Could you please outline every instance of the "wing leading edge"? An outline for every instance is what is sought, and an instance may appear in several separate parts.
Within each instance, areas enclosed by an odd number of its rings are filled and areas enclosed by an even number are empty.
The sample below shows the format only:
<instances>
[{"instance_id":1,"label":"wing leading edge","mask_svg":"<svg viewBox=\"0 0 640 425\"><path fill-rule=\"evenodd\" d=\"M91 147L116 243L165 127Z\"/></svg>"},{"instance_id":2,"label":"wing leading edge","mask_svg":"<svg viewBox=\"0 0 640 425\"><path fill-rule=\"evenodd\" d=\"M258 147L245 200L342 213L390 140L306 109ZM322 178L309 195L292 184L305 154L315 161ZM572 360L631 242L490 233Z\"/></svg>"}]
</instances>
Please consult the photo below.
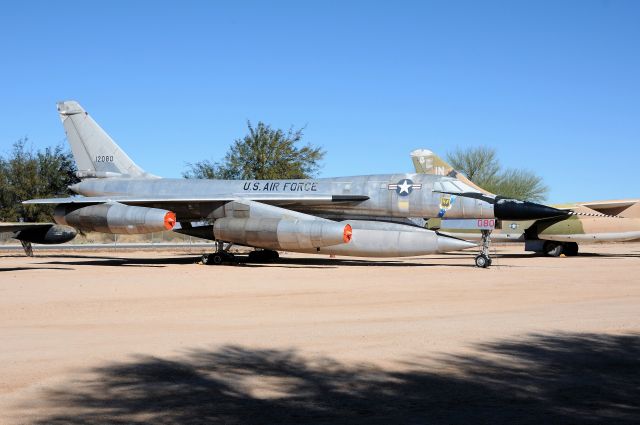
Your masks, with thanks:
<instances>
[{"instance_id":1,"label":"wing leading edge","mask_svg":"<svg viewBox=\"0 0 640 425\"><path fill-rule=\"evenodd\" d=\"M114 196L80 197L52 198L36 199L25 201L22 204L76 204L80 205L85 204L97 204L109 202L117 202L129 205L139 205L163 203L199 203L222 202L229 202L239 200L248 200L262 202L293 202L302 204L322 202L362 202L368 200L369 196L359 195L318 195L306 196L302 198L298 196L275 195L260 195L258 194L250 196L242 195L235 196L233 195L218 197L148 197Z\"/></svg>"},{"instance_id":2,"label":"wing leading edge","mask_svg":"<svg viewBox=\"0 0 640 425\"><path fill-rule=\"evenodd\" d=\"M10 233L17 232L28 229L45 228L53 227L53 223L0 223L0 233Z\"/></svg>"}]
</instances>

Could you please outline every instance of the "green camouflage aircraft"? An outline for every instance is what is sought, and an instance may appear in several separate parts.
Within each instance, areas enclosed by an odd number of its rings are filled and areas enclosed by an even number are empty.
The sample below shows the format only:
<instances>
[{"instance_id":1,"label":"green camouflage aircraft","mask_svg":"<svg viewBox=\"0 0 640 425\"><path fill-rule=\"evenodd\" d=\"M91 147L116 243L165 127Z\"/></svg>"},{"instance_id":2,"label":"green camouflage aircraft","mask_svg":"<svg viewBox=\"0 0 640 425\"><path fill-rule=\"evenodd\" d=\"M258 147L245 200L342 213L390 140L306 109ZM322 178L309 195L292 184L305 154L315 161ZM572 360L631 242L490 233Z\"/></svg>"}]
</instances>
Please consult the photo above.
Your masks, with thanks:
<instances>
[{"instance_id":1,"label":"green camouflage aircraft","mask_svg":"<svg viewBox=\"0 0 640 425\"><path fill-rule=\"evenodd\" d=\"M552 206L572 213L568 216L534 220L496 220L496 228L491 233L491 240L501 242L524 242L526 251L541 252L554 257L562 255L573 256L578 254L579 244L598 242L618 242L640 240L640 199L583 202L561 204ZM424 149L412 151L411 156L416 172L453 177L490 196L491 193L476 185L431 151ZM448 227L447 220L435 219L427 220L426 228L470 240L478 240L482 237L480 231Z\"/></svg>"}]
</instances>

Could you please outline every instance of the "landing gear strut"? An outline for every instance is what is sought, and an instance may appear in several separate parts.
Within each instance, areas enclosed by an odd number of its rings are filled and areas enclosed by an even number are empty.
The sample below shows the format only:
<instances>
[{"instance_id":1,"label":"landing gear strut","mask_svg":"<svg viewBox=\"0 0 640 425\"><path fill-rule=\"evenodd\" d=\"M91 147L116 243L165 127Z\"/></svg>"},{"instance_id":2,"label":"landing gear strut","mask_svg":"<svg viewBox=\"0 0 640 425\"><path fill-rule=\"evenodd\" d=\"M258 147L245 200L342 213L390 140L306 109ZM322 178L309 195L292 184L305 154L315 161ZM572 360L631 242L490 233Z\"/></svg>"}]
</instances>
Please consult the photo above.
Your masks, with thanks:
<instances>
[{"instance_id":1,"label":"landing gear strut","mask_svg":"<svg viewBox=\"0 0 640 425\"><path fill-rule=\"evenodd\" d=\"M29 257L33 257L33 251L31 242L25 241L21 241L25 254Z\"/></svg>"},{"instance_id":2,"label":"landing gear strut","mask_svg":"<svg viewBox=\"0 0 640 425\"><path fill-rule=\"evenodd\" d=\"M475 266L482 268L487 268L492 264L492 260L490 256L490 240L491 230L481 230L482 237L482 241L480 254L475 257Z\"/></svg>"},{"instance_id":3,"label":"landing gear strut","mask_svg":"<svg viewBox=\"0 0 640 425\"><path fill-rule=\"evenodd\" d=\"M216 252L211 254L204 254L202 257L202 263L206 265L220 265L226 263L231 263L235 261L235 256L227 251L233 246L229 243L226 247L224 243L220 241L216 241Z\"/></svg>"}]
</instances>

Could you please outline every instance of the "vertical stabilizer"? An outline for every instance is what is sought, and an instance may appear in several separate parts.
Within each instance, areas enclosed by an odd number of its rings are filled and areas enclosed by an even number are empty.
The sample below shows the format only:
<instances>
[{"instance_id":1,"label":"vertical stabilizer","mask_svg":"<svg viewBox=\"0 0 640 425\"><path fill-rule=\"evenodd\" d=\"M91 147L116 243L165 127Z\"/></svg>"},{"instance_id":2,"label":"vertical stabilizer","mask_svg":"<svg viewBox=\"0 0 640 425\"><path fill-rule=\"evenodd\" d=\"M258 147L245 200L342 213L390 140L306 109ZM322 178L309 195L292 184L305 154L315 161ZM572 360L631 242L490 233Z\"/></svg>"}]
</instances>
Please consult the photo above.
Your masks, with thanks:
<instances>
[{"instance_id":1,"label":"vertical stabilizer","mask_svg":"<svg viewBox=\"0 0 640 425\"><path fill-rule=\"evenodd\" d=\"M433 174L455 178L483 193L493 195L493 194L471 182L468 178L461 173L457 171L449 164L431 151L426 149L418 149L411 152L411 156L416 172L423 174Z\"/></svg>"},{"instance_id":2,"label":"vertical stabilizer","mask_svg":"<svg viewBox=\"0 0 640 425\"><path fill-rule=\"evenodd\" d=\"M82 178L89 177L151 177L156 177L147 173L133 162L128 156L76 101L65 101L57 104L58 111L78 168L78 177Z\"/></svg>"},{"instance_id":3,"label":"vertical stabilizer","mask_svg":"<svg viewBox=\"0 0 640 425\"><path fill-rule=\"evenodd\" d=\"M633 205L626 209L621 213L619 215L623 217L632 218L640 218L640 200L636 200L636 201Z\"/></svg>"}]
</instances>

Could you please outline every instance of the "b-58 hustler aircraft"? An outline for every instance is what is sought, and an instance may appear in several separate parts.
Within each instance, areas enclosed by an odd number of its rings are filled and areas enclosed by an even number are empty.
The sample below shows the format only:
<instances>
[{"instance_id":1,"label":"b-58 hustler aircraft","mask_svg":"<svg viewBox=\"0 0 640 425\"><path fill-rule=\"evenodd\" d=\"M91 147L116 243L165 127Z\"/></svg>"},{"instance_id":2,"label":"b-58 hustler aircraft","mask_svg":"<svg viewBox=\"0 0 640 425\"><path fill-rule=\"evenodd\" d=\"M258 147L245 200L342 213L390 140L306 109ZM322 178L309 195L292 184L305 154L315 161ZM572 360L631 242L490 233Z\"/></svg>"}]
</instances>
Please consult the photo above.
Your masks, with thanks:
<instances>
[{"instance_id":1,"label":"b-58 hustler aircraft","mask_svg":"<svg viewBox=\"0 0 640 425\"><path fill-rule=\"evenodd\" d=\"M226 252L231 243L261 249L253 254L253 259L277 258L277 249L295 252L376 257L414 256L465 249L475 245L460 239L443 235L416 225L410 218L445 216L449 218L480 219L534 219L562 215L567 213L543 205L486 195L456 179L437 175L395 174L312 179L274 180L194 180L159 178L138 167L76 101L58 103L58 110L82 180L69 188L82 197L29 200L25 202L36 204L56 204L54 221L83 230L110 233L146 233L172 229L178 232L216 241L216 252L202 257L205 263L219 264L233 258ZM204 221L212 224L194 225ZM179 221L180 228L174 228Z\"/></svg>"}]
</instances>

